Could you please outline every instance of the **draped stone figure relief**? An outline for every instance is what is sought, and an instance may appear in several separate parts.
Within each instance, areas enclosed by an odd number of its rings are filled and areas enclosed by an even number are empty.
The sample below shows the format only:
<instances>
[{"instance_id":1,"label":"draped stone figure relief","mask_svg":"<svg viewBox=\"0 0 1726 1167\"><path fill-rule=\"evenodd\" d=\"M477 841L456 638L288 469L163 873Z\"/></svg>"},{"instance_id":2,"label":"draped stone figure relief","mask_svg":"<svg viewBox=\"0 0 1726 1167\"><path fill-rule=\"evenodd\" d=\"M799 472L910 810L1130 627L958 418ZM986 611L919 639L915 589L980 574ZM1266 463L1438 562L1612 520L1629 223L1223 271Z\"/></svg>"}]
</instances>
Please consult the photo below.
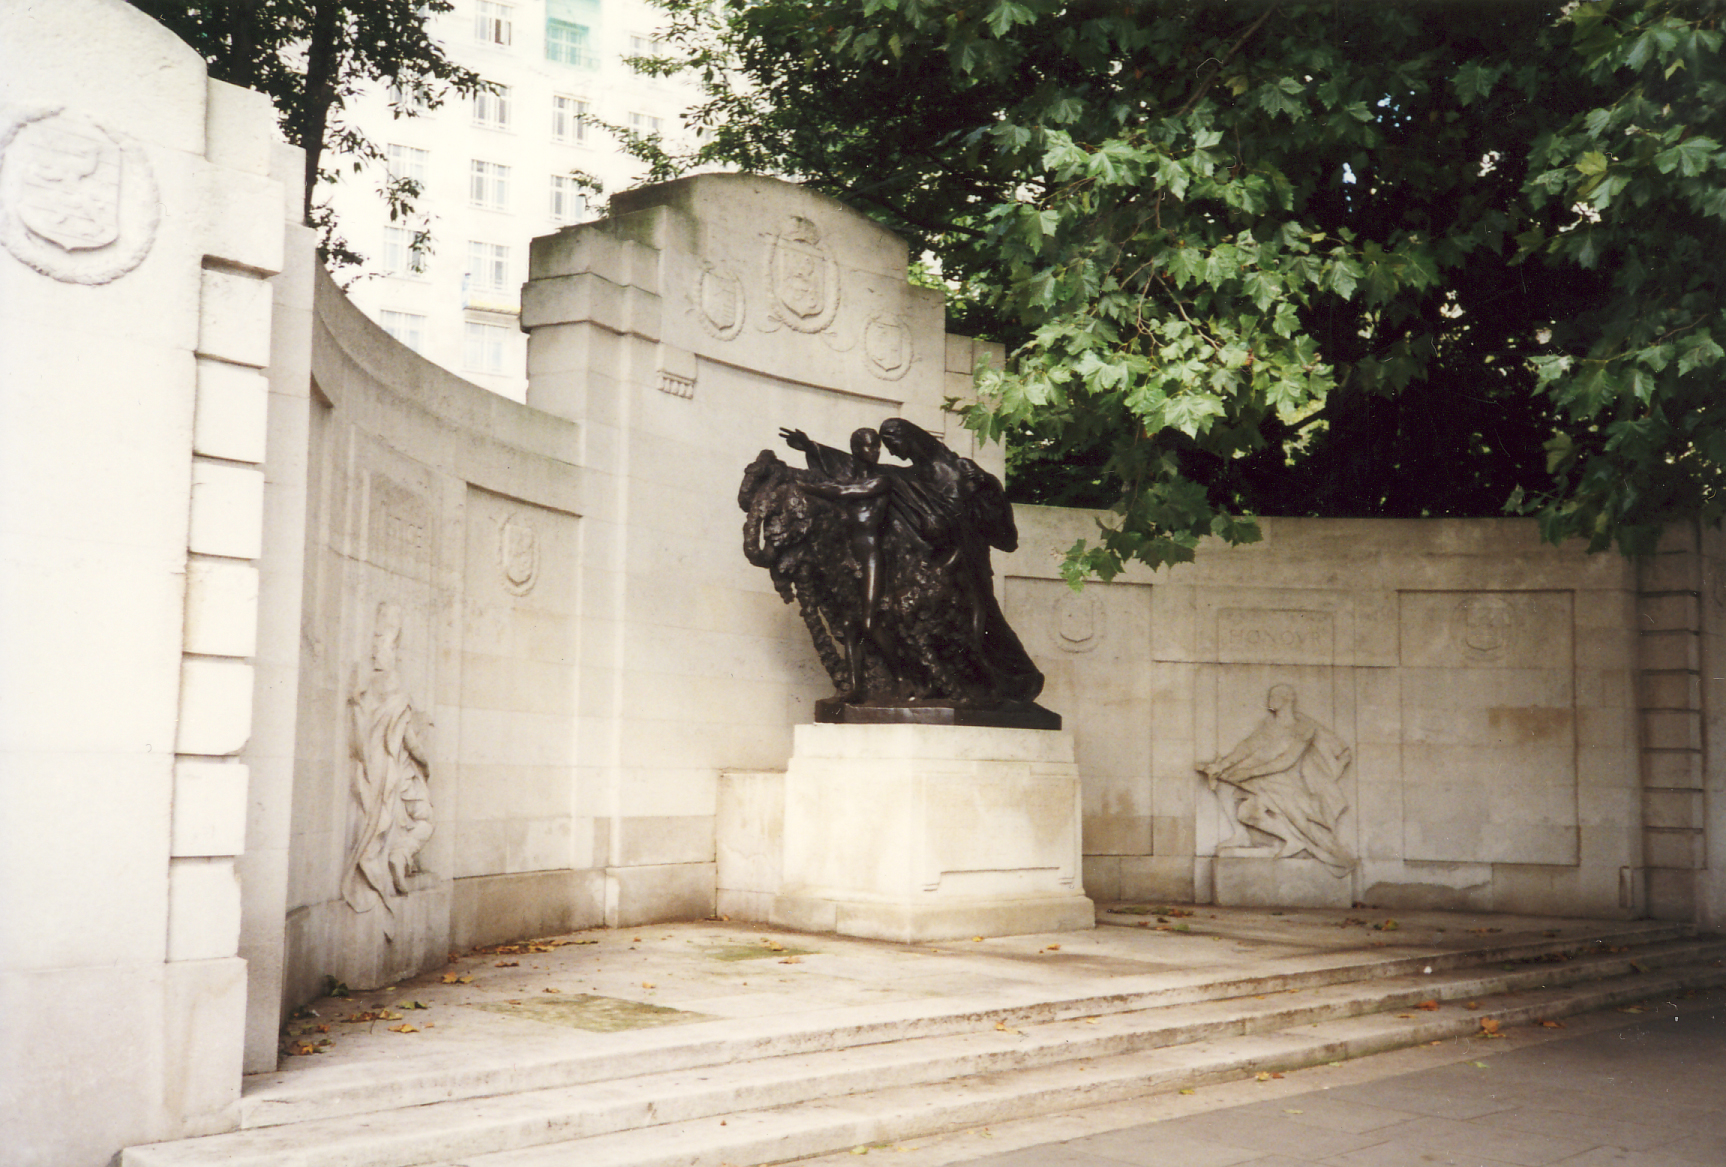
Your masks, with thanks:
<instances>
[{"instance_id":1,"label":"draped stone figure relief","mask_svg":"<svg viewBox=\"0 0 1726 1167\"><path fill-rule=\"evenodd\" d=\"M744 551L751 563L767 569L782 600L796 604L838 694L816 706L817 721L926 721L1059 728L1059 717L1033 703L1044 680L1008 624L993 593L990 548L1011 551L1018 545L1015 521L999 480L913 423L892 417L876 428L855 431L849 452L815 443L800 430L781 430L786 443L806 456L807 469L793 468L765 449L746 470L738 501L745 513ZM907 464L890 466L879 461L882 448Z\"/></svg>"},{"instance_id":2,"label":"draped stone figure relief","mask_svg":"<svg viewBox=\"0 0 1726 1167\"><path fill-rule=\"evenodd\" d=\"M353 832L342 884L343 897L354 911L362 913L383 908L382 929L386 938L394 937L396 901L411 890L411 878L420 872L419 855L433 831L426 750L420 732L420 719L403 687L396 660L403 626L399 606L385 601L377 607L370 666L359 666L348 702Z\"/></svg>"},{"instance_id":3,"label":"draped stone figure relief","mask_svg":"<svg viewBox=\"0 0 1726 1167\"><path fill-rule=\"evenodd\" d=\"M1263 847L1265 836L1275 841L1274 858L1287 858L1309 853L1337 877L1348 875L1356 862L1338 836L1340 820L1348 805L1339 782L1352 758L1352 751L1333 731L1297 710L1294 687L1282 683L1269 688L1266 699L1267 716L1228 754L1197 767L1219 798L1230 834L1220 845L1219 854Z\"/></svg>"}]
</instances>

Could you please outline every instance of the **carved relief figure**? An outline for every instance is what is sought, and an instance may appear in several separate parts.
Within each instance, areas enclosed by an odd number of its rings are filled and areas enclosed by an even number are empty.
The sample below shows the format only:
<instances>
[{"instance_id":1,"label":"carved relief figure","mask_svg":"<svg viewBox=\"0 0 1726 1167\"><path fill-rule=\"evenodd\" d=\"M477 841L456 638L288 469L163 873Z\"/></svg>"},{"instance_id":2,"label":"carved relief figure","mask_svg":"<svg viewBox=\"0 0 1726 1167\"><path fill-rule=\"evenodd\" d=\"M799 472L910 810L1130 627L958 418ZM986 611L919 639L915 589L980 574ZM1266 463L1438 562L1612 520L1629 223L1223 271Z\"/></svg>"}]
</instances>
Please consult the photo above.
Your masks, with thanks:
<instances>
[{"instance_id":1,"label":"carved relief figure","mask_svg":"<svg viewBox=\"0 0 1726 1167\"><path fill-rule=\"evenodd\" d=\"M1220 798L1233 834L1223 847L1254 847L1253 831L1279 841L1278 859L1308 853L1338 877L1346 875L1356 863L1336 834L1347 803L1339 782L1352 758L1352 751L1334 732L1297 710L1295 690L1287 684L1272 685L1266 697L1267 716L1229 754L1196 767ZM1233 789L1221 793L1223 784Z\"/></svg>"},{"instance_id":2,"label":"carved relief figure","mask_svg":"<svg viewBox=\"0 0 1726 1167\"><path fill-rule=\"evenodd\" d=\"M752 563L768 569L783 600L796 603L840 696L817 707L818 720L851 720L842 705L903 709L918 705L991 710L1018 709L1030 721L1059 723L1056 716L1031 704L1044 681L1003 616L993 593L989 549L1012 550L1018 541L1012 513L998 480L910 422L896 417L853 435L851 453L816 444L799 430L781 431L789 445L805 454L808 470L793 469L765 450L746 471L738 502L746 512L745 553ZM880 446L908 463L899 467L878 462Z\"/></svg>"},{"instance_id":3,"label":"carved relief figure","mask_svg":"<svg viewBox=\"0 0 1726 1167\"><path fill-rule=\"evenodd\" d=\"M348 702L351 781L356 828L352 836L342 884L343 897L354 911L363 913L382 906L384 936L394 938L396 900L410 890L410 877L421 872L418 856L433 831L426 752L417 723L419 718L403 688L396 662L403 622L399 606L384 601L377 608L370 666L357 668L353 691Z\"/></svg>"}]
</instances>

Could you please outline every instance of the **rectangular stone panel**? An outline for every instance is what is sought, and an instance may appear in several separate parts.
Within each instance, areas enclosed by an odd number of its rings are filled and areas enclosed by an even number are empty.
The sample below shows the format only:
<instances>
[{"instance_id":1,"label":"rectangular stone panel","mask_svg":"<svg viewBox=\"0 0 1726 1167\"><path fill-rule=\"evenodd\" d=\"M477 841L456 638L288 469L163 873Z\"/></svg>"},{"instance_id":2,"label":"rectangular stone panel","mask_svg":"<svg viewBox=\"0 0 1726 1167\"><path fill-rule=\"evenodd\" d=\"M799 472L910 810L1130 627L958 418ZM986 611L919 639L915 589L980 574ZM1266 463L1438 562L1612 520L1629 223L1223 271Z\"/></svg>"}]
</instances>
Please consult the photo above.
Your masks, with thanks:
<instances>
[{"instance_id":1,"label":"rectangular stone panel","mask_svg":"<svg viewBox=\"0 0 1726 1167\"><path fill-rule=\"evenodd\" d=\"M1005 582L1005 612L1047 681L1038 702L1070 719L1083 786L1085 854L1149 854L1152 850L1152 682L1150 665L1152 585L1120 583L1090 586L1076 593L1062 581L1009 576Z\"/></svg>"},{"instance_id":2,"label":"rectangular stone panel","mask_svg":"<svg viewBox=\"0 0 1726 1167\"><path fill-rule=\"evenodd\" d=\"M1571 594L1567 592L1405 592L1400 594L1403 821L1404 856L1414 861L1569 865L1578 862L1577 763L1578 718L1576 708Z\"/></svg>"},{"instance_id":3,"label":"rectangular stone panel","mask_svg":"<svg viewBox=\"0 0 1726 1167\"><path fill-rule=\"evenodd\" d=\"M579 552L578 518L470 486L466 490L461 632L460 746L448 819L455 842L455 875L460 878L566 867L573 863L576 823L583 815L576 792L577 702L576 566Z\"/></svg>"}]
</instances>

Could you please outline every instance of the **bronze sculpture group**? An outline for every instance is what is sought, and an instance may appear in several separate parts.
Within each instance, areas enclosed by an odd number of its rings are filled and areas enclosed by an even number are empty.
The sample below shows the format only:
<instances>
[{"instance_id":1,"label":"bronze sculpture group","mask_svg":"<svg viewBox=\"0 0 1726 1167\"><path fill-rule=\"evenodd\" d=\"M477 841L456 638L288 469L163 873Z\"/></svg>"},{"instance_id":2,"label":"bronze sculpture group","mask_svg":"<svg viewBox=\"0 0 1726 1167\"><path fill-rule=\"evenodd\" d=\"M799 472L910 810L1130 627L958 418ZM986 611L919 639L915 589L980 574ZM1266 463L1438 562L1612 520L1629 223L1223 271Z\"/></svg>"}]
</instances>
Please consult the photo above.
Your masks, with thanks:
<instances>
[{"instance_id":1,"label":"bronze sculpture group","mask_svg":"<svg viewBox=\"0 0 1726 1167\"><path fill-rule=\"evenodd\" d=\"M817 444L800 430L781 430L785 443L804 454L807 468L794 468L765 449L745 471L738 502L746 513L743 550L751 563L767 569L782 600L796 603L838 695L817 705L817 721L920 721L1059 728L1058 716L1034 704L1044 681L1002 613L993 591L990 548L1011 552L1017 545L1017 527L1000 481L922 428L901 418L892 418L852 434L849 451ZM882 449L906 464L882 464Z\"/></svg>"}]
</instances>

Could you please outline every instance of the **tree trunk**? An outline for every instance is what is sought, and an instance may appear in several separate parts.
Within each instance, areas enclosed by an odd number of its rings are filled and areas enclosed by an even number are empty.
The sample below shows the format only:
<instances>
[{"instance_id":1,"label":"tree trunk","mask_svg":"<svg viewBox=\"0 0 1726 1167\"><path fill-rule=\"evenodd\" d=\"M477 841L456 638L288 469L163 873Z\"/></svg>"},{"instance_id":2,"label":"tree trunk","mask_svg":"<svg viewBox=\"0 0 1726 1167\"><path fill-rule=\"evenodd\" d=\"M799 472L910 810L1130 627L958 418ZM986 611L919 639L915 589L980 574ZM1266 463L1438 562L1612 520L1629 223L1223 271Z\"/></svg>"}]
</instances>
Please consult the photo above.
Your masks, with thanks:
<instances>
[{"instance_id":1,"label":"tree trunk","mask_svg":"<svg viewBox=\"0 0 1726 1167\"><path fill-rule=\"evenodd\" d=\"M310 40L307 49L307 67L303 109L299 119L299 143L305 154L303 215L309 224L330 109L336 100L340 66L345 10L344 0L319 0L314 6Z\"/></svg>"}]
</instances>

